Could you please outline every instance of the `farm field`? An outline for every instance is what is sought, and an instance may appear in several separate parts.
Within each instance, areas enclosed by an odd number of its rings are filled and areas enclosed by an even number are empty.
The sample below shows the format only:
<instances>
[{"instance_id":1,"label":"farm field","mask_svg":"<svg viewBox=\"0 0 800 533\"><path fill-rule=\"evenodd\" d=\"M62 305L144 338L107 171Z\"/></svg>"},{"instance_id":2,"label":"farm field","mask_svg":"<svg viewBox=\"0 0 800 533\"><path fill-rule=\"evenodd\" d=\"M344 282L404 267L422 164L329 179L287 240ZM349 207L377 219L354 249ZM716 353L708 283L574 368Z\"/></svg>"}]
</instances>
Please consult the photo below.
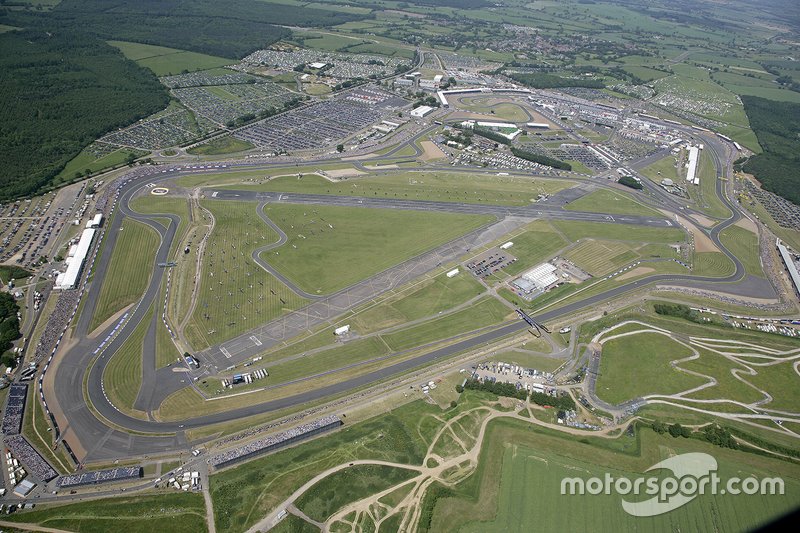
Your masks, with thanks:
<instances>
[{"instance_id":1,"label":"farm field","mask_svg":"<svg viewBox=\"0 0 800 533\"><path fill-rule=\"evenodd\" d=\"M128 219L121 227L113 252L104 247L104 253L112 253L111 260L101 288L96 309L89 326L89 331L93 330L121 309L137 300L144 292L149 281L156 252L160 241L157 232L143 223Z\"/></svg>"},{"instance_id":2,"label":"farm field","mask_svg":"<svg viewBox=\"0 0 800 533\"><path fill-rule=\"evenodd\" d=\"M607 341L603 345L601 360L596 392L598 396L605 401L614 404L649 394L672 394L701 385L708 380L677 371L669 365L671 361L690 356L692 352L688 348L661 334L645 332Z\"/></svg>"},{"instance_id":3,"label":"farm field","mask_svg":"<svg viewBox=\"0 0 800 533\"><path fill-rule=\"evenodd\" d=\"M129 497L100 499L55 506L38 505L35 510L15 513L2 519L13 522L32 523L45 527L70 530L79 533L97 533L119 528L127 532L136 533L148 533L166 528L175 533L193 533L207 531L204 502L201 493L183 493L172 491L168 493L155 494L151 492Z\"/></svg>"},{"instance_id":4,"label":"farm field","mask_svg":"<svg viewBox=\"0 0 800 533\"><path fill-rule=\"evenodd\" d=\"M297 295L253 261L251 255L255 249L278 242L278 235L257 215L257 204L253 202L225 202L205 200L200 204L214 216L215 226L207 242L202 263L196 305L186 328L186 334L193 347L197 349L221 342L287 312L303 305L306 300ZM187 257L193 262L196 258L196 246Z\"/></svg>"},{"instance_id":5,"label":"farm field","mask_svg":"<svg viewBox=\"0 0 800 533\"><path fill-rule=\"evenodd\" d=\"M648 429L639 429L636 437L622 437L606 443L596 438L576 439L529 427L523 422L501 420L490 422L477 473L436 500L428 532L445 526L468 532L529 532L529 524L536 523L545 531L568 530L619 531L635 528L639 531L659 531L672 527L697 531L746 531L778 517L793 508L800 488L796 467L783 461L716 447L700 440L657 435ZM733 476L782 476L786 481L787 494L783 496L758 496L706 495L667 514L645 518L629 516L620 506L620 499L631 500L636 498L617 495L560 495L560 482L565 477L603 477L607 471L615 478L623 476L633 479L640 477L647 468L670 454L701 452L712 454L718 460L720 476L724 479Z\"/></svg>"},{"instance_id":6,"label":"farm field","mask_svg":"<svg viewBox=\"0 0 800 533\"><path fill-rule=\"evenodd\" d=\"M552 194L572 186L570 182L552 179L488 175L478 176L469 174L419 172L408 172L397 174L353 178L335 183L316 175L306 174L299 180L296 173L292 176L277 177L265 182L255 184L247 183L224 186L229 189L324 194L365 197L382 197L421 200L509 205L527 205L540 193Z\"/></svg>"},{"instance_id":7,"label":"farm field","mask_svg":"<svg viewBox=\"0 0 800 533\"><path fill-rule=\"evenodd\" d=\"M664 217L661 213L638 202L629 194L602 189L593 192L569 203L564 209L576 211L584 211L611 214L625 214Z\"/></svg>"},{"instance_id":8,"label":"farm field","mask_svg":"<svg viewBox=\"0 0 800 533\"><path fill-rule=\"evenodd\" d=\"M262 254L262 258L309 293L326 294L339 290L467 233L491 221L493 217L452 214L322 206L302 206L283 204L270 204L265 207L265 214L287 234L289 240L279 248Z\"/></svg>"}]
</instances>

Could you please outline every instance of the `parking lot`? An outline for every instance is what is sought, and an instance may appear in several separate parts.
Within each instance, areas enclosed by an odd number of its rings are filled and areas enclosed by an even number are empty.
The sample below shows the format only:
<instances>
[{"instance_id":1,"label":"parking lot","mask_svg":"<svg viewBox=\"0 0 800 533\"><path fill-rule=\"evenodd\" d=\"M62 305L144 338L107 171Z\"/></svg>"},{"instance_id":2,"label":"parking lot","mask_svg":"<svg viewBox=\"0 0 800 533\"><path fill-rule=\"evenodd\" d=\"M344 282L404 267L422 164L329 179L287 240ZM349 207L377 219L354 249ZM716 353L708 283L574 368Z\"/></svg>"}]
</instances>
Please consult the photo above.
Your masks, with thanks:
<instances>
[{"instance_id":1,"label":"parking lot","mask_svg":"<svg viewBox=\"0 0 800 533\"><path fill-rule=\"evenodd\" d=\"M508 266L516 261L515 257L496 247L481 254L465 266L475 275L480 278L486 278L495 272Z\"/></svg>"}]
</instances>

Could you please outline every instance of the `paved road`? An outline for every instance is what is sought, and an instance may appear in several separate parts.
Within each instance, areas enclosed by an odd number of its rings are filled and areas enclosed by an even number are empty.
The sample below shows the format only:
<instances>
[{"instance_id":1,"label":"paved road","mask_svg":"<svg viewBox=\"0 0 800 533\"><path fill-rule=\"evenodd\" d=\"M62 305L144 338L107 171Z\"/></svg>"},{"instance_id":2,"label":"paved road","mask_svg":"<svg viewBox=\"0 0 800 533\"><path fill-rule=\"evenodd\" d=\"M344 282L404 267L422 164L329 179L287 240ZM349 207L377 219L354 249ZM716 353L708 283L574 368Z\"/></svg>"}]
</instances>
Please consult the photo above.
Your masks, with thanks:
<instances>
[{"instance_id":1,"label":"paved road","mask_svg":"<svg viewBox=\"0 0 800 533\"><path fill-rule=\"evenodd\" d=\"M80 337L91 314L86 310L94 308L99 288L90 288L83 317L79 320L79 345L63 355L55 379L57 384L54 393L68 421L65 431L74 430L72 438L77 438L87 450L89 459L102 459L157 452L186 446L182 430L294 406L347 392L441 358L489 344L503 337L524 330L527 326L524 322L515 321L447 347L434 350L412 359L395 363L367 374L302 394L213 415L197 417L179 422L158 422L133 418L117 411L105 397L101 376L106 364L140 322L157 295L163 271L154 265L154 275L139 307L134 310L128 323L95 363L90 365L95 347L105 336L105 332L94 340ZM406 209L428 209L491 213L499 216L527 218L533 216L620 223L634 223L666 227L668 220L645 217L614 216L612 221L602 215L567 211L550 206L510 207L376 199L291 194L279 199L267 193L247 193L249 198L263 202L273 201ZM686 284L700 283L708 287L728 287L744 278L744 270L740 261L723 247L718 239L720 231L738 220L739 214L722 194L722 182L718 181L718 192L735 215L711 229L709 237L734 261L735 273L724 278L708 278L685 275L661 275L644 278L548 312L538 314L536 319L546 322L581 309L597 305L623 294L654 283ZM127 185L122 191L119 212L107 231L107 247L112 250L115 234L124 216L145 221L158 231L162 239L155 262L165 261L178 223L174 215L147 215L169 217L173 221L167 229L131 211L126 205L130 197L147 182L171 179L191 172L174 172ZM114 425L138 433L129 433L107 427L87 407L78 383L89 366L88 393L96 410ZM217 199L244 199L242 191L218 190ZM101 279L107 267L102 257L97 266L95 279ZM251 344L251 348L243 347L238 358L256 348ZM715 162L722 167L723 159L718 155ZM224 171L241 170L241 167L232 167Z\"/></svg>"}]
</instances>

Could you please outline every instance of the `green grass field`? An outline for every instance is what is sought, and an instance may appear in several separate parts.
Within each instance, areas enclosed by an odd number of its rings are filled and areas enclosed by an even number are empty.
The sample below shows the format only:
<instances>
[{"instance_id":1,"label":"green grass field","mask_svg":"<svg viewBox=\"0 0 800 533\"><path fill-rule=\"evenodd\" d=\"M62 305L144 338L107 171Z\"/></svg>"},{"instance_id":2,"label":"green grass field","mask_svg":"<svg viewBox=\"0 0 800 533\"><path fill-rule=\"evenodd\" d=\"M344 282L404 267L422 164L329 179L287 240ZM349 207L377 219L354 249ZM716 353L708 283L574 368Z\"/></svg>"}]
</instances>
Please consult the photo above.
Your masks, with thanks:
<instances>
[{"instance_id":1,"label":"green grass field","mask_svg":"<svg viewBox=\"0 0 800 533\"><path fill-rule=\"evenodd\" d=\"M133 303L144 293L150 278L157 249L160 241L157 233L145 224L131 219L124 223L119 232L106 275L103 280L96 309L89 326L90 332L124 307ZM110 253L106 248L104 253Z\"/></svg>"},{"instance_id":2,"label":"green grass field","mask_svg":"<svg viewBox=\"0 0 800 533\"><path fill-rule=\"evenodd\" d=\"M424 317L431 316L456 306L482 293L484 289L476 279L467 273L462 273L452 278L448 278L442 274L404 291L389 300L356 313L351 321L355 330L363 334L391 327Z\"/></svg>"},{"instance_id":3,"label":"green grass field","mask_svg":"<svg viewBox=\"0 0 800 533\"><path fill-rule=\"evenodd\" d=\"M720 239L723 245L739 259L745 267L746 273L760 277L764 277L764 273L761 267L758 238L753 232L737 226L731 226L720 232Z\"/></svg>"},{"instance_id":4,"label":"green grass field","mask_svg":"<svg viewBox=\"0 0 800 533\"><path fill-rule=\"evenodd\" d=\"M580 439L531 427L524 422L502 420L490 423L477 473L444 494L436 501L427 531L455 530L469 532L529 532L531 523L544 531L661 531L665 529L701 531L747 531L794 508L799 488L797 467L786 462L716 447L699 440L659 436L643 428L637 437L624 437L608 442L595 438ZM650 466L672 454L701 451L712 455L718 460L720 477L753 476L758 478L780 476L786 480L787 493L783 496L761 496L703 495L687 505L665 514L648 518L633 517L625 513L620 504L621 499L634 500L634 496L606 495L560 495L561 480L566 477L603 477L607 471L614 477L638 478Z\"/></svg>"},{"instance_id":5,"label":"green grass field","mask_svg":"<svg viewBox=\"0 0 800 533\"><path fill-rule=\"evenodd\" d=\"M67 163L64 168L58 175L56 179L60 181L68 181L76 178L76 173L84 174L88 170L91 174L107 169L125 164L129 155L133 155L137 157L141 157L150 153L145 151L125 148L121 148L98 158L87 149L83 150L74 158Z\"/></svg>"},{"instance_id":6,"label":"green grass field","mask_svg":"<svg viewBox=\"0 0 800 533\"><path fill-rule=\"evenodd\" d=\"M148 493L127 497L98 499L63 505L38 505L35 510L15 513L2 519L14 522L38 524L43 527L62 529L83 533L99 533L115 530L137 533L150 533L155 530L168 530L175 533L194 533L207 531L204 502L201 494L172 492L158 494Z\"/></svg>"},{"instance_id":7,"label":"green grass field","mask_svg":"<svg viewBox=\"0 0 800 533\"><path fill-rule=\"evenodd\" d=\"M733 263L727 256L720 252L702 252L694 254L693 273L699 276L704 276L723 277L734 273L735 267Z\"/></svg>"},{"instance_id":8,"label":"green grass field","mask_svg":"<svg viewBox=\"0 0 800 533\"><path fill-rule=\"evenodd\" d=\"M198 155L215 155L235 153L248 150L254 147L251 143L237 139L229 135L227 135L194 147L187 150L187 153Z\"/></svg>"},{"instance_id":9,"label":"green grass field","mask_svg":"<svg viewBox=\"0 0 800 533\"><path fill-rule=\"evenodd\" d=\"M757 376L743 376L744 379L758 388L765 391L773 397L771 401L763 406L768 409L784 410L792 412L800 412L800 387L800 378L790 362L783 362L775 365L754 367L758 374Z\"/></svg>"},{"instance_id":10,"label":"green grass field","mask_svg":"<svg viewBox=\"0 0 800 533\"><path fill-rule=\"evenodd\" d=\"M637 259L639 255L625 242L589 239L583 241L563 255L585 271L594 276L603 276Z\"/></svg>"},{"instance_id":11,"label":"green grass field","mask_svg":"<svg viewBox=\"0 0 800 533\"><path fill-rule=\"evenodd\" d=\"M158 196L146 194L134 198L130 203L130 207L137 212L144 214L174 214L179 216L181 220L179 225L176 229L176 237L170 251L170 256L174 256L176 250L189 225L189 204L186 198L171 196Z\"/></svg>"},{"instance_id":12,"label":"green grass field","mask_svg":"<svg viewBox=\"0 0 800 533\"><path fill-rule=\"evenodd\" d=\"M559 250L566 246L568 242L562 238L560 234L554 231L552 226L545 221L537 221L526 227L526 231L512 238L513 246L507 250L512 255L518 260L507 267L503 270L510 275L519 274L550 258Z\"/></svg>"},{"instance_id":13,"label":"green grass field","mask_svg":"<svg viewBox=\"0 0 800 533\"><path fill-rule=\"evenodd\" d=\"M244 531L287 497L298 487L325 469L355 459L379 459L410 464L421 464L427 444L420 434L429 434L436 426L426 429L420 426L426 415L439 412L439 408L420 402L414 402L364 422L348 426L326 437L263 457L213 475L210 479L210 489L214 505L217 531L236 532Z\"/></svg>"},{"instance_id":14,"label":"green grass field","mask_svg":"<svg viewBox=\"0 0 800 533\"><path fill-rule=\"evenodd\" d=\"M611 214L624 214L663 217L661 213L638 202L629 194L603 189L592 192L569 203L564 209L576 211L584 211Z\"/></svg>"},{"instance_id":15,"label":"green grass field","mask_svg":"<svg viewBox=\"0 0 800 533\"><path fill-rule=\"evenodd\" d=\"M209 55L166 47L149 45L138 43L118 41L109 41L109 43L119 49L126 57L135 61L140 65L150 69L158 76L177 75L186 71L190 72L215 68L233 64L235 60L228 59Z\"/></svg>"},{"instance_id":16,"label":"green grass field","mask_svg":"<svg viewBox=\"0 0 800 533\"><path fill-rule=\"evenodd\" d=\"M110 401L123 412L130 414L134 414L133 406L135 402L142 384L142 351L144 339L149 328L153 312L152 306L145 317L118 351L113 354L103 373L104 390Z\"/></svg>"},{"instance_id":17,"label":"green grass field","mask_svg":"<svg viewBox=\"0 0 800 533\"><path fill-rule=\"evenodd\" d=\"M487 297L464 309L431 321L395 332L381 336L391 350L398 351L446 338L500 322L512 311L496 299Z\"/></svg>"},{"instance_id":18,"label":"green grass field","mask_svg":"<svg viewBox=\"0 0 800 533\"><path fill-rule=\"evenodd\" d=\"M496 119L517 123L529 120L528 116L519 104L511 103L490 103L496 98L490 98L472 97L467 99L463 99L460 108L472 112L491 115Z\"/></svg>"},{"instance_id":19,"label":"green grass field","mask_svg":"<svg viewBox=\"0 0 800 533\"><path fill-rule=\"evenodd\" d=\"M615 404L637 397L649 394L673 394L705 383L707 380L677 371L670 366L670 361L691 355L691 351L664 335L653 333L641 333L608 341L603 346L599 375L596 386L596 394L605 401Z\"/></svg>"},{"instance_id":20,"label":"green grass field","mask_svg":"<svg viewBox=\"0 0 800 533\"><path fill-rule=\"evenodd\" d=\"M450 241L491 221L492 217L443 213L278 204L271 204L265 207L265 212L288 236L288 243L261 256L278 270L309 293L326 294L346 287L435 247Z\"/></svg>"},{"instance_id":21,"label":"green grass field","mask_svg":"<svg viewBox=\"0 0 800 533\"><path fill-rule=\"evenodd\" d=\"M552 221L553 226L564 234L567 239L574 241L584 238L635 241L649 243L681 243L685 241L685 233L681 230L674 227L668 228L662 228L604 223L569 221L560 221Z\"/></svg>"},{"instance_id":22,"label":"green grass field","mask_svg":"<svg viewBox=\"0 0 800 533\"><path fill-rule=\"evenodd\" d=\"M305 301L254 262L251 257L252 250L278 241L278 235L260 219L256 211L258 205L254 202L225 202L206 200L200 203L213 214L215 221L214 229L207 243L199 282L200 286L196 306L186 330L187 337L196 350L223 341L303 305ZM193 262L196 258L197 248L186 257Z\"/></svg>"},{"instance_id":23,"label":"green grass field","mask_svg":"<svg viewBox=\"0 0 800 533\"><path fill-rule=\"evenodd\" d=\"M260 184L245 183L227 186L231 189L358 196L363 197L382 197L406 199L508 205L527 205L540 193L551 194L570 187L572 183L561 180L507 176L420 172L415 171L381 176L368 176L333 182L316 175L305 175L299 180L296 175L275 178Z\"/></svg>"},{"instance_id":24,"label":"green grass field","mask_svg":"<svg viewBox=\"0 0 800 533\"><path fill-rule=\"evenodd\" d=\"M296 506L312 519L323 522L337 510L348 504L362 499L374 493L379 492L410 478L416 475L416 471L380 465L357 465L327 477L313 486L297 500Z\"/></svg>"}]
</instances>

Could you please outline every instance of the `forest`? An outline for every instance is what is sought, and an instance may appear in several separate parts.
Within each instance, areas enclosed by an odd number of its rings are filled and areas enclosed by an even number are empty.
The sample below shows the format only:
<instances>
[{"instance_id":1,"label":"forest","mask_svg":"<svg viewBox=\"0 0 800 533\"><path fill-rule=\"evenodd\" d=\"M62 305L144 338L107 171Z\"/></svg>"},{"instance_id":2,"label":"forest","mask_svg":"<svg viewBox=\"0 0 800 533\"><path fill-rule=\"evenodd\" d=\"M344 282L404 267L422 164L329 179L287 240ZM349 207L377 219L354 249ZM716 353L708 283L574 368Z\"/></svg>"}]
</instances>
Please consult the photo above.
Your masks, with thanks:
<instances>
[{"instance_id":1,"label":"forest","mask_svg":"<svg viewBox=\"0 0 800 533\"><path fill-rule=\"evenodd\" d=\"M45 188L49 181L84 147L109 130L127 125L164 108L170 102L168 93L151 72L126 59L117 49L96 38L69 31L57 31L49 35L39 31L0 33L0 99L4 104L3 120L0 124L0 159L4 163L0 168L0 201L32 194Z\"/></svg>"},{"instance_id":2,"label":"forest","mask_svg":"<svg viewBox=\"0 0 800 533\"><path fill-rule=\"evenodd\" d=\"M743 170L754 175L764 188L789 200L800 206L800 104L774 101L752 96L741 96L752 129L755 133L763 152L753 156L743 165Z\"/></svg>"},{"instance_id":3,"label":"forest","mask_svg":"<svg viewBox=\"0 0 800 533\"><path fill-rule=\"evenodd\" d=\"M58 28L92 33L102 38L165 46L234 59L238 59L257 49L265 47L290 35L290 30L276 25L323 27L365 18L361 15L309 8L298 9L294 6L268 3L255 0L231 0L224 2L209 0L142 0L135 2L124 0L64 0L49 12L7 11L0 18L0 22L17 27L34 28L38 27L48 31Z\"/></svg>"},{"instance_id":4,"label":"forest","mask_svg":"<svg viewBox=\"0 0 800 533\"><path fill-rule=\"evenodd\" d=\"M567 78L551 74L537 73L508 73L507 76L518 82L535 89L543 89L565 87L578 87L603 89L605 85L602 80L581 78Z\"/></svg>"}]
</instances>

